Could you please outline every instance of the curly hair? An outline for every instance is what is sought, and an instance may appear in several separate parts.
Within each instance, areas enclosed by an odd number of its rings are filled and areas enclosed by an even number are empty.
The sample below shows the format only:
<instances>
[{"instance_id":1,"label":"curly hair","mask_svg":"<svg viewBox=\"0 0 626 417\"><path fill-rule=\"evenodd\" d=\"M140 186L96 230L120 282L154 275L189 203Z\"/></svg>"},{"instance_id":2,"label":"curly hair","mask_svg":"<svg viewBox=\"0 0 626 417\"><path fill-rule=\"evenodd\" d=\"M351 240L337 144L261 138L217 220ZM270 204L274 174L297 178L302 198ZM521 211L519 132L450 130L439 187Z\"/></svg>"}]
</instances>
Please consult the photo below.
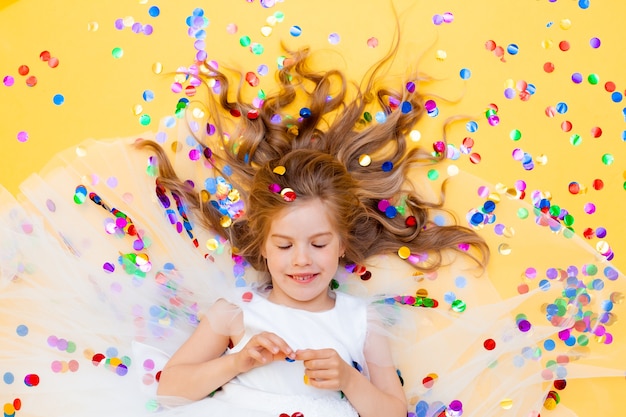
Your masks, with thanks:
<instances>
[{"instance_id":1,"label":"curly hair","mask_svg":"<svg viewBox=\"0 0 626 417\"><path fill-rule=\"evenodd\" d=\"M442 209L446 182L442 185L441 202L421 200L408 178L411 167L438 163L446 156L407 145L408 135L425 112L424 98L417 87L421 79L413 73L396 89L384 86L382 73L398 51L397 39L388 54L369 69L360 84L349 82L341 71L334 69L319 72L311 69L311 54L308 48L288 52L289 56L277 73L277 91L267 96L259 109L242 100L243 76L239 73L239 86L233 90L231 79L223 72L204 63L201 70L205 82L220 86L218 91L209 90L207 106L211 122L216 126L215 144L208 143L208 138L198 138L199 143L212 157L212 166L221 173L227 165L232 171L231 177L246 205L246 214L225 228L220 222L222 216L206 197L206 190L198 191L179 179L164 151L155 142L145 141L138 146L148 147L156 152L159 163L159 184L180 195L202 224L228 239L236 250L257 270L264 271L266 267L261 251L274 215L287 205L318 198L328 205L346 249L345 262L363 264L371 256L397 252L402 245L408 247L412 253L429 253L429 262L414 264L417 269L428 271L441 267L444 251L448 249L464 252L484 268L490 255L484 240L470 228L458 225L434 225L430 211ZM288 202L279 194L267 188L271 184L291 188L297 196L297 201ZM403 215L390 215L380 209L381 200L403 207ZM371 122L371 108L381 110L385 121ZM284 174L278 176L273 170L279 166L286 168ZM289 116L288 111L300 108L299 117ZM227 132L227 125L234 122L233 132ZM462 250L461 245L472 247L473 251Z\"/></svg>"}]
</instances>

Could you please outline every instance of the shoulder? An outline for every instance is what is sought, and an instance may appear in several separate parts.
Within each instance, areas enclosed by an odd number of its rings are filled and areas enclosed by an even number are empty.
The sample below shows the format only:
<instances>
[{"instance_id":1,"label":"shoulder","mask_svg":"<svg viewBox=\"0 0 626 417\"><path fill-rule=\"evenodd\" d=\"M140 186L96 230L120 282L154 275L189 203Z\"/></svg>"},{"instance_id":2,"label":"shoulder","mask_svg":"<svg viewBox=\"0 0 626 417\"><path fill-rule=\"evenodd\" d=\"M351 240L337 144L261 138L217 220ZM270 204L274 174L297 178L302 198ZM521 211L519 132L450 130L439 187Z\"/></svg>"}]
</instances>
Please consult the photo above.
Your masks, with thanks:
<instances>
[{"instance_id":1,"label":"shoulder","mask_svg":"<svg viewBox=\"0 0 626 417\"><path fill-rule=\"evenodd\" d=\"M218 299L209 307L205 314L200 316L200 323L206 326L207 324L212 328L214 332L224 335L231 335L241 333L243 326L243 314L242 310L239 306L224 299Z\"/></svg>"}]
</instances>

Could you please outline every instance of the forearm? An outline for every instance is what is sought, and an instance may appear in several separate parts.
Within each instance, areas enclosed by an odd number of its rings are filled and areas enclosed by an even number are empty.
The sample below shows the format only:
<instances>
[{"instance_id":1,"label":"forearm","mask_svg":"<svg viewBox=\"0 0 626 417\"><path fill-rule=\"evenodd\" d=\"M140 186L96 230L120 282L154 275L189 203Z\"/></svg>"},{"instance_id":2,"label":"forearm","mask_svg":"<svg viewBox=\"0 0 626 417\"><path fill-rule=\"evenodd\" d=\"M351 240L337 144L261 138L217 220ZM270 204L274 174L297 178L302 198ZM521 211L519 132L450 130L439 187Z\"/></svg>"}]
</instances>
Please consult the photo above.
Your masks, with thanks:
<instances>
[{"instance_id":1,"label":"forearm","mask_svg":"<svg viewBox=\"0 0 626 417\"><path fill-rule=\"evenodd\" d=\"M198 364L180 364L167 367L162 371L157 394L164 396L173 396L186 398L192 400L198 400L203 399L238 375L237 369L233 355L224 355L215 359Z\"/></svg>"},{"instance_id":2,"label":"forearm","mask_svg":"<svg viewBox=\"0 0 626 417\"><path fill-rule=\"evenodd\" d=\"M378 417L382 416L391 417L407 417L407 408L406 401L379 389L375 386L363 375L354 369L348 385L343 389L343 393L357 411L360 417Z\"/></svg>"}]
</instances>

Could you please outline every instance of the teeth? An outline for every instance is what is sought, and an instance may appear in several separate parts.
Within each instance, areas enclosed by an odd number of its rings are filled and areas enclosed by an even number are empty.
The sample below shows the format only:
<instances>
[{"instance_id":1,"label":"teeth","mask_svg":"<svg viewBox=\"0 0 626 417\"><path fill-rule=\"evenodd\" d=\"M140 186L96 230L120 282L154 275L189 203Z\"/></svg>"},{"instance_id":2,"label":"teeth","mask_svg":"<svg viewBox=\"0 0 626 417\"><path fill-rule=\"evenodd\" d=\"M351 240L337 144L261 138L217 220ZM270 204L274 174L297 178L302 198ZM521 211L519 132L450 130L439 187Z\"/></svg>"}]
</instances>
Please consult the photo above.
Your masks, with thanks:
<instances>
[{"instance_id":1,"label":"teeth","mask_svg":"<svg viewBox=\"0 0 626 417\"><path fill-rule=\"evenodd\" d=\"M314 276L312 275L303 275L305 276L297 275L292 275L292 278L298 281L305 281L312 278Z\"/></svg>"}]
</instances>

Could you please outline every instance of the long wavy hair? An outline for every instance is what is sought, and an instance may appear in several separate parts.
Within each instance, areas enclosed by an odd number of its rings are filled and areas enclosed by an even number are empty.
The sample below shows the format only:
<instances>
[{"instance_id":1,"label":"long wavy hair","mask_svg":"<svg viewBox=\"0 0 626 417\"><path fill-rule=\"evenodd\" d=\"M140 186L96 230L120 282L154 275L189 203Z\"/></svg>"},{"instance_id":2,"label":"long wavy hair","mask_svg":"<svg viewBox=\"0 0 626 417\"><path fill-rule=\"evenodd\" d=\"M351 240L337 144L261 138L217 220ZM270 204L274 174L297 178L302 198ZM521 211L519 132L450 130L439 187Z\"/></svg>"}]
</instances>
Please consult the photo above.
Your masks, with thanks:
<instances>
[{"instance_id":1,"label":"long wavy hair","mask_svg":"<svg viewBox=\"0 0 626 417\"><path fill-rule=\"evenodd\" d=\"M373 255L396 253L404 245L413 253L428 254L428 262L413 264L417 269L431 271L442 265L444 251L449 249L462 252L484 267L489 257L488 245L472 229L457 224L441 226L433 223L431 211L443 209L445 182L442 186L440 202L425 201L418 196L407 175L412 166L438 163L446 156L407 145L410 132L424 114L424 99L419 88L420 78L412 73L396 88L385 86L383 73L398 51L397 40L388 53L367 72L360 84L349 82L342 71L335 69L315 72L312 68L309 48L286 52L288 56L277 73L277 91L267 96L259 109L242 100L243 75L235 72L229 75L205 64L202 73L206 82L220 87L218 92L209 90L207 109L217 134L212 136L217 143L209 143L208 138L198 138L199 145L211 150L214 169L222 173L227 165L232 172L230 179L240 192L246 207L245 215L235 219L228 228L221 224L222 215L199 190L180 180L162 148L154 142L144 140L138 146L151 148L156 154L159 165L159 184L180 196L201 223L229 240L234 248L257 270L266 271L266 264L261 253L272 220L278 211L289 205L319 198L328 206L346 249L344 262L363 264ZM387 200L390 205L402 206L403 215L390 215L380 209L380 200ZM289 201L268 186L295 191L296 201ZM384 113L384 121L372 122L370 115L376 111ZM282 175L274 172L276 167L285 167ZM301 109L297 116L288 116L295 109ZM232 81L239 81L236 87L231 86ZM474 250L461 249L468 246Z\"/></svg>"}]
</instances>

